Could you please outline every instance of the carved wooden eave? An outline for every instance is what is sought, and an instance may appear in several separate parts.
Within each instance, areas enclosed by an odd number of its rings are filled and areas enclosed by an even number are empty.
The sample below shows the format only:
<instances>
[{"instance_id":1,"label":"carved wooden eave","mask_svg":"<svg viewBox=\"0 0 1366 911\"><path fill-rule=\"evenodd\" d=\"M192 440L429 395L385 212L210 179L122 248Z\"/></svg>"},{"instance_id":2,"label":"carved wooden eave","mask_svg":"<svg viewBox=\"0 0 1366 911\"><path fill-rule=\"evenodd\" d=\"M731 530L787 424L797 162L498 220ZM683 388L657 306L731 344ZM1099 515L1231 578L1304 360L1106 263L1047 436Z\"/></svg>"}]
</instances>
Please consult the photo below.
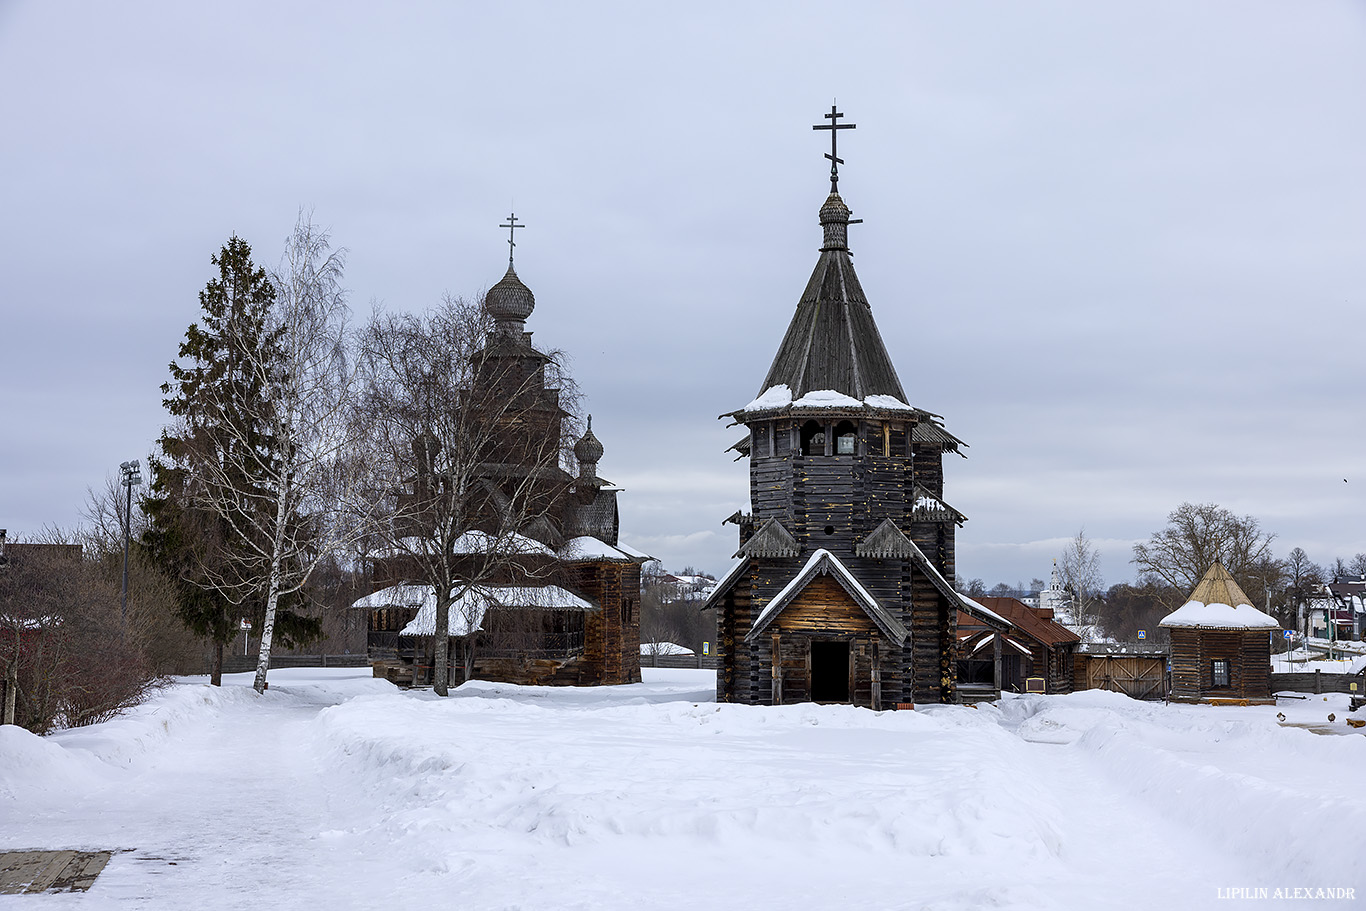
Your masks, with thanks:
<instances>
[{"instance_id":1,"label":"carved wooden eave","mask_svg":"<svg viewBox=\"0 0 1366 911\"><path fill-rule=\"evenodd\" d=\"M815 552L802 569L763 609L745 637L745 642L753 642L766 630L783 610L819 575L829 575L869 617L883 634L899 646L905 644L910 634L904 625L881 605L857 580L842 562L828 550L821 549Z\"/></svg>"},{"instance_id":2,"label":"carved wooden eave","mask_svg":"<svg viewBox=\"0 0 1366 911\"><path fill-rule=\"evenodd\" d=\"M770 518L745 542L733 556L737 558L741 557L764 558L796 558L802 549L790 532L775 518Z\"/></svg>"},{"instance_id":3,"label":"carved wooden eave","mask_svg":"<svg viewBox=\"0 0 1366 911\"><path fill-rule=\"evenodd\" d=\"M874 559L908 559L927 577L938 592L946 598L951 605L966 612L992 629L1005 632L1014 628L1007 619L960 595L926 556L922 550L889 519L885 519L879 526L854 548L857 556Z\"/></svg>"},{"instance_id":4,"label":"carved wooden eave","mask_svg":"<svg viewBox=\"0 0 1366 911\"><path fill-rule=\"evenodd\" d=\"M750 456L752 448L752 437L748 433L745 437L738 441L726 450L727 452L734 451L738 453L734 461L738 461L743 458Z\"/></svg>"},{"instance_id":5,"label":"carved wooden eave","mask_svg":"<svg viewBox=\"0 0 1366 911\"><path fill-rule=\"evenodd\" d=\"M912 489L912 521L941 522L952 522L961 527L966 520L966 516L949 505L942 499L917 483Z\"/></svg>"},{"instance_id":6,"label":"carved wooden eave","mask_svg":"<svg viewBox=\"0 0 1366 911\"><path fill-rule=\"evenodd\" d=\"M879 559L911 559L918 550L912 541L903 534L890 518L885 520L855 547L855 554L860 557Z\"/></svg>"}]
</instances>

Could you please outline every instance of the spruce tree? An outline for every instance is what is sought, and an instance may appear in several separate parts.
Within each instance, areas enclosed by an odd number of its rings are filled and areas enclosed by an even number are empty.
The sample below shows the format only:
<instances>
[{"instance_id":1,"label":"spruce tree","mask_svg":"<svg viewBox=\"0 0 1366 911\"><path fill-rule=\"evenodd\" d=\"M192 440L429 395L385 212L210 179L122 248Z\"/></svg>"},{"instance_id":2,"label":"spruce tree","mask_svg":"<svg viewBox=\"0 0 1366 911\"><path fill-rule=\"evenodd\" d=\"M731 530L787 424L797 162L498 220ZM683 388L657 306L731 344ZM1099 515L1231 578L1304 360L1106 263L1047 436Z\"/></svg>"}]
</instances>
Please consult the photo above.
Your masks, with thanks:
<instances>
[{"instance_id":1,"label":"spruce tree","mask_svg":"<svg viewBox=\"0 0 1366 911\"><path fill-rule=\"evenodd\" d=\"M279 352L280 331L267 328L276 293L266 271L253 263L249 244L234 235L212 260L219 273L200 293L201 320L189 327L179 350L180 361L170 363L171 381L162 386L163 404L173 419L158 441L160 455L151 461L151 488L145 505L152 521L143 542L158 563L180 580L179 617L189 628L213 643L212 680L220 684L223 647L236 636L241 618L258 624L265 607L265 592L226 591L216 583L222 569L251 549L244 537L263 524L261 515L250 515L270 499L253 495L250 478L229 479L242 493L234 499L239 514L204 508L204 476L192 466L205 460L227 467L252 459L268 461L278 458L279 442L270 434L270 401L260 369L248 369L263 362L283 364ZM286 646L316 638L321 632L321 622L284 608L276 615L276 631Z\"/></svg>"}]
</instances>

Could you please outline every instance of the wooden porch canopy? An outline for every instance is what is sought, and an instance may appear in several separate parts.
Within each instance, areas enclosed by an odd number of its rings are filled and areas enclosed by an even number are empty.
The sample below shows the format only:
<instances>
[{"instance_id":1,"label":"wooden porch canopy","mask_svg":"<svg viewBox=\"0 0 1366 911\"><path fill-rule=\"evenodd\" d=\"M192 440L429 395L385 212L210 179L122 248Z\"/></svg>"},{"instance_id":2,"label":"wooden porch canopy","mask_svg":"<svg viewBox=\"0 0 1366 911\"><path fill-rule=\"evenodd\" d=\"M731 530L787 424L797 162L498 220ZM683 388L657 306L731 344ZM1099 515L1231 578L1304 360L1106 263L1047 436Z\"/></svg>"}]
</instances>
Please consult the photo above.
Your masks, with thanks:
<instances>
[{"instance_id":1,"label":"wooden porch canopy","mask_svg":"<svg viewBox=\"0 0 1366 911\"><path fill-rule=\"evenodd\" d=\"M903 624L886 610L854 577L839 559L827 550L821 549L816 551L801 570L764 608L745 637L745 642L753 642L802 591L819 575L830 575L865 613L885 636L899 646L904 645L910 634Z\"/></svg>"}]
</instances>

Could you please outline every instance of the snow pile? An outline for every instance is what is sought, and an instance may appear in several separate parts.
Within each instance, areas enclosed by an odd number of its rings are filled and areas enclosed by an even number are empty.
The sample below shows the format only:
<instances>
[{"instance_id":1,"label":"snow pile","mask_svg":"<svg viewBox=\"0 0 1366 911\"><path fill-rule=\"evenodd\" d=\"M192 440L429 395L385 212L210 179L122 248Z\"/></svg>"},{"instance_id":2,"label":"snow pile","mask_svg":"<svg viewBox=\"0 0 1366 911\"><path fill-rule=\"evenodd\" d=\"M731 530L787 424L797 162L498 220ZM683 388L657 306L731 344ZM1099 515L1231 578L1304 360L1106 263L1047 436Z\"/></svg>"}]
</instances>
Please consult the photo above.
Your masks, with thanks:
<instances>
[{"instance_id":1,"label":"snow pile","mask_svg":"<svg viewBox=\"0 0 1366 911\"><path fill-rule=\"evenodd\" d=\"M444 700L368 678L368 670L306 669L272 672L272 689L259 697L235 674L220 691L194 683L169 687L124 720L43 739L0 728L0 850L52 846L124 847L85 899L97 906L198 907L209 894L215 908L331 906L339 909L456 902L461 908L903 907L940 909L1202 909L1218 905L1219 889L1254 887L1366 888L1356 849L1366 825L1366 800L1355 785L1366 756L1366 736L1323 736L1279 724L1311 723L1345 733L1346 697L1337 694L1263 707L1164 706L1095 691L1068 696L1020 696L976 707L926 706L902 713L809 704L772 708L714 704L711 671L646 669L642 685L554 688L471 682Z\"/></svg>"},{"instance_id":2,"label":"snow pile","mask_svg":"<svg viewBox=\"0 0 1366 911\"><path fill-rule=\"evenodd\" d=\"M663 641L659 642L646 642L641 644L639 653L643 656L657 655L664 656L692 656L696 653L682 645L672 642Z\"/></svg>"}]
</instances>

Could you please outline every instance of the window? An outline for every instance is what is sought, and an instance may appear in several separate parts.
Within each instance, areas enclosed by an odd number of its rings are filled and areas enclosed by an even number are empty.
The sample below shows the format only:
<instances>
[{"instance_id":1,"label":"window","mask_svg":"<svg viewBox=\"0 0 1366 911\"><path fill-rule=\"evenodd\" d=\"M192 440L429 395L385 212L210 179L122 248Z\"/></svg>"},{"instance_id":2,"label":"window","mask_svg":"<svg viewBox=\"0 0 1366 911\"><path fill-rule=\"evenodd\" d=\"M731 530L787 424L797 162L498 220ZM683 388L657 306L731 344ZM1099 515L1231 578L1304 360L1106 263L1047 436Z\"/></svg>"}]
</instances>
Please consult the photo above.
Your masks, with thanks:
<instances>
[{"instance_id":1,"label":"window","mask_svg":"<svg viewBox=\"0 0 1366 911\"><path fill-rule=\"evenodd\" d=\"M1228 687L1230 684L1230 664L1228 660L1220 659L1214 659L1212 662L1212 687Z\"/></svg>"},{"instance_id":2,"label":"window","mask_svg":"<svg viewBox=\"0 0 1366 911\"><path fill-rule=\"evenodd\" d=\"M855 454L856 428L852 422L842 421L837 426L835 430L837 454Z\"/></svg>"},{"instance_id":3,"label":"window","mask_svg":"<svg viewBox=\"0 0 1366 911\"><path fill-rule=\"evenodd\" d=\"M800 436L801 440L801 451L803 455L824 455L825 449L825 434L823 426L814 420L809 420L802 425Z\"/></svg>"}]
</instances>

